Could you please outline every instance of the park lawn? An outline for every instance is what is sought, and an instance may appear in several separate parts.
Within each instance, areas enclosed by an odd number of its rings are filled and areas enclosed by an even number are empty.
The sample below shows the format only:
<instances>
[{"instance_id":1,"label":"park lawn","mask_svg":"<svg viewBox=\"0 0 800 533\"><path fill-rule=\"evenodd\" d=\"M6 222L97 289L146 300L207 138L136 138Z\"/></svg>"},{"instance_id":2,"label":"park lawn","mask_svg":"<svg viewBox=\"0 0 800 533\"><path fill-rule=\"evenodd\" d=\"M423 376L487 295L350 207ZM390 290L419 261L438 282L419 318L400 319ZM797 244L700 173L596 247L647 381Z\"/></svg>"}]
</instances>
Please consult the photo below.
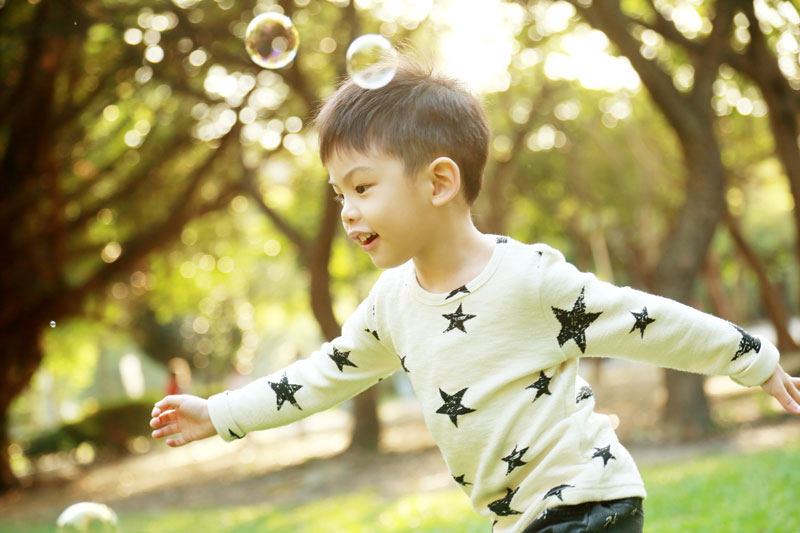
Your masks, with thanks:
<instances>
[{"instance_id":1,"label":"park lawn","mask_svg":"<svg viewBox=\"0 0 800 533\"><path fill-rule=\"evenodd\" d=\"M777 532L800 531L800 442L787 449L754 453L720 454L644 468L642 472L649 496L645 503L646 533L684 531L713 532ZM395 531L451 533L489 532L489 521L475 514L460 491L454 490L412 495L388 501L373 493L354 493L294 507L282 508L267 505L218 508L194 508L120 515L121 531L127 533L204 531L265 532L304 532L333 531L345 533ZM0 532L53 532L54 524L32 521L24 523L7 524L0 519Z\"/></svg>"}]
</instances>

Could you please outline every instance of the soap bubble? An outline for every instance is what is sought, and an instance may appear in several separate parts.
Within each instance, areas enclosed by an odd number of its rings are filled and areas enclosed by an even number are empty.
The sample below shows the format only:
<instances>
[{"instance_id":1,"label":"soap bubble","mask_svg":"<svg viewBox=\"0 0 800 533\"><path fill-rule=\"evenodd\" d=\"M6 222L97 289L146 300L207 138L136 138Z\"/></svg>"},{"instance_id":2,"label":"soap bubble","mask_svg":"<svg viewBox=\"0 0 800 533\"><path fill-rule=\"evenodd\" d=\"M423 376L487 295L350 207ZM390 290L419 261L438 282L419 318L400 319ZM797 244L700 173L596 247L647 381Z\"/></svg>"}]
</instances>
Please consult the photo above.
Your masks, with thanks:
<instances>
[{"instance_id":1,"label":"soap bubble","mask_svg":"<svg viewBox=\"0 0 800 533\"><path fill-rule=\"evenodd\" d=\"M393 79L397 66L394 60L394 50L390 42L382 36L377 34L366 34L355 39L348 48L346 56L346 65L348 73L356 84L365 89L376 89L384 86Z\"/></svg>"},{"instance_id":2,"label":"soap bubble","mask_svg":"<svg viewBox=\"0 0 800 533\"><path fill-rule=\"evenodd\" d=\"M55 328L56 326L56 321L52 320L51 322L50 320L50 326L51 328Z\"/></svg>"},{"instance_id":3,"label":"soap bubble","mask_svg":"<svg viewBox=\"0 0 800 533\"><path fill-rule=\"evenodd\" d=\"M57 520L57 533L119 533L117 514L111 508L104 504L89 502L80 502L70 506L61 513Z\"/></svg>"},{"instance_id":4,"label":"soap bubble","mask_svg":"<svg viewBox=\"0 0 800 533\"><path fill-rule=\"evenodd\" d=\"M271 12L258 15L248 25L245 35L245 47L252 60L258 65L266 68L275 69L288 65L295 57L299 44L299 35L290 18L278 13Z\"/></svg>"}]
</instances>

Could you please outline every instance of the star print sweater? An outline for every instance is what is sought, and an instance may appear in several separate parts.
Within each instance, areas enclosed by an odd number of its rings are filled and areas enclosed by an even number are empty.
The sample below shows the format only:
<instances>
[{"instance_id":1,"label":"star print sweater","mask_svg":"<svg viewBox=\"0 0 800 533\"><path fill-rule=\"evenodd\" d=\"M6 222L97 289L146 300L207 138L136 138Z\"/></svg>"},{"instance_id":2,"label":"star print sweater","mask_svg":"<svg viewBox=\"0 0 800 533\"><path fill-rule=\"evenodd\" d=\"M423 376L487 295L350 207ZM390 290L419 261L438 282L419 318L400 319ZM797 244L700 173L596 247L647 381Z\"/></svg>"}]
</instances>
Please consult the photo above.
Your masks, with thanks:
<instances>
[{"instance_id":1,"label":"star print sweater","mask_svg":"<svg viewBox=\"0 0 800 533\"><path fill-rule=\"evenodd\" d=\"M424 418L456 483L468 495L475 510L493 520L495 531L517 532L550 507L592 501L645 496L643 482L629 453L620 445L607 416L595 413L592 389L577 373L580 356L620 357L705 374L728 375L741 384L753 386L765 382L777 366L778 353L774 346L727 322L668 299L605 283L567 263L561 253L545 245L526 245L500 236L492 258L481 274L466 285L447 294L428 293L417 284L412 262L384 272L368 296L343 326L342 335L304 359L239 389L210 397L209 412L217 432L225 440L240 438L250 431L284 425L351 397L399 369L407 373L422 407Z\"/></svg>"}]
</instances>

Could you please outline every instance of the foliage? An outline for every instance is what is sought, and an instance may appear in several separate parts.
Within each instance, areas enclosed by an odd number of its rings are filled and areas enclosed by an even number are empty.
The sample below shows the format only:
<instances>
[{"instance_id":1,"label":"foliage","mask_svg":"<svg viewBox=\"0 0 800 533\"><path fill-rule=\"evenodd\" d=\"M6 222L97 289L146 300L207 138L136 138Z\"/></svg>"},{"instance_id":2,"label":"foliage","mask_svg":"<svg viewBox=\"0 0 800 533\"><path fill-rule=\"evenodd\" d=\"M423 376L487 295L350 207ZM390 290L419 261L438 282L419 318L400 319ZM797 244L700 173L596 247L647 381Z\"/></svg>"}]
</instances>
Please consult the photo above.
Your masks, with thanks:
<instances>
[{"instance_id":1,"label":"foliage","mask_svg":"<svg viewBox=\"0 0 800 533\"><path fill-rule=\"evenodd\" d=\"M150 429L146 422L152 410L154 399L148 398L143 400L121 404L104 406L96 412L78 421L66 424L40 434L21 444L25 454L31 460L46 454L71 451L84 442L91 444L94 449L120 454L128 451L129 442L133 437L150 435Z\"/></svg>"}]
</instances>

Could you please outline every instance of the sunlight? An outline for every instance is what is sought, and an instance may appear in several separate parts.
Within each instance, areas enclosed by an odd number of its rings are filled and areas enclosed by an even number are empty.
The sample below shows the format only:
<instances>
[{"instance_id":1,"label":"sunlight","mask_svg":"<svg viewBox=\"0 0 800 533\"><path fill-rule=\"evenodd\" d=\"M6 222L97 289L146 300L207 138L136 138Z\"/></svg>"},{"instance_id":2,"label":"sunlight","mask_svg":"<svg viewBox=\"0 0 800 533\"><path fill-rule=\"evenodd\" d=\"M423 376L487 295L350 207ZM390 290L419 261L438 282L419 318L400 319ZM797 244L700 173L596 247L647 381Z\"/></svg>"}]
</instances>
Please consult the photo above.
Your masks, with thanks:
<instances>
[{"instance_id":1,"label":"sunlight","mask_svg":"<svg viewBox=\"0 0 800 533\"><path fill-rule=\"evenodd\" d=\"M440 47L442 66L446 73L462 80L476 92L485 93L507 90L511 81L508 71L512 55L519 48L513 37L521 30L526 14L521 6L496 0L446 0L439 5L431 15L447 28L440 37Z\"/></svg>"},{"instance_id":2,"label":"sunlight","mask_svg":"<svg viewBox=\"0 0 800 533\"><path fill-rule=\"evenodd\" d=\"M520 51L515 37L529 21L531 14L519 5L497 0L444 0L431 11L431 18L446 28L439 38L442 68L445 72L462 80L473 90L479 93L506 91L512 83L508 68L514 54ZM549 79L578 81L584 88L614 92L624 89L636 92L640 87L640 79L627 59L609 55L609 41L603 33L580 23L573 31L553 37L557 50L537 54L536 61L528 62L532 67L543 55L545 74ZM576 16L574 8L565 2L542 3L536 8L537 30L542 35L553 35L567 30L572 19Z\"/></svg>"},{"instance_id":3,"label":"sunlight","mask_svg":"<svg viewBox=\"0 0 800 533\"><path fill-rule=\"evenodd\" d=\"M548 78L555 80L561 79L578 81L584 87L588 89L616 92L622 89L637 91L640 86L640 80L627 58L613 56L608 53L609 40L603 33L581 23L574 31L561 37L560 42L561 51L548 54L545 59L545 73Z\"/></svg>"}]
</instances>

